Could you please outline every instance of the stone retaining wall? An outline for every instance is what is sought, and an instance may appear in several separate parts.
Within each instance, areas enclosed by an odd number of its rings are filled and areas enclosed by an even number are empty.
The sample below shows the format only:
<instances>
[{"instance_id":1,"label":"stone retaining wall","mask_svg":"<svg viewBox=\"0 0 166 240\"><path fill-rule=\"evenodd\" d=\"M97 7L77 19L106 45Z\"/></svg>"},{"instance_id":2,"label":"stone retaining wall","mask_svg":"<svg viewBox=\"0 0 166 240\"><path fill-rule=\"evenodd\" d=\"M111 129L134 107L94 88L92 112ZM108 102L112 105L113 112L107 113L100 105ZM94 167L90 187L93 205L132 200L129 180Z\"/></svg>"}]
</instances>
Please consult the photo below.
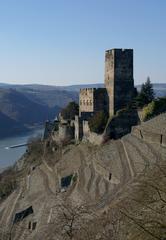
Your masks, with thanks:
<instances>
[{"instance_id":1,"label":"stone retaining wall","mask_svg":"<svg viewBox=\"0 0 166 240\"><path fill-rule=\"evenodd\" d=\"M166 135L154 132L146 131L145 129L141 129L141 127L134 126L133 128L132 126L132 135L137 136L139 138L143 139L148 142L153 143L162 144L160 145L166 146Z\"/></svg>"}]
</instances>

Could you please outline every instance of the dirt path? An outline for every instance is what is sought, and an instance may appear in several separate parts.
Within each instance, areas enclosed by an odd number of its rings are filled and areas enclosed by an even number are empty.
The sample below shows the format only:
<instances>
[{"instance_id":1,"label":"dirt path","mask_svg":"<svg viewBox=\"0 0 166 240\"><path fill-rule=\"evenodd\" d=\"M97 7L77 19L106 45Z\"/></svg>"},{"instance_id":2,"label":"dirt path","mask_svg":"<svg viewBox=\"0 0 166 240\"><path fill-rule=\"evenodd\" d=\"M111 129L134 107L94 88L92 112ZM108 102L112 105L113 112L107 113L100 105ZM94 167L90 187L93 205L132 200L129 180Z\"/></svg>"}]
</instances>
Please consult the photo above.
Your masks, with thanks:
<instances>
[{"instance_id":1,"label":"dirt path","mask_svg":"<svg viewBox=\"0 0 166 240\"><path fill-rule=\"evenodd\" d=\"M100 197L100 193L99 184L101 180L101 176L99 175L96 180L96 187L95 192L96 198L99 198Z\"/></svg>"},{"instance_id":2,"label":"dirt path","mask_svg":"<svg viewBox=\"0 0 166 240\"><path fill-rule=\"evenodd\" d=\"M46 151L46 147L44 143L43 155L42 156L42 161L46 168L51 172L53 172L53 170L47 163L45 159Z\"/></svg>"},{"instance_id":3,"label":"dirt path","mask_svg":"<svg viewBox=\"0 0 166 240\"><path fill-rule=\"evenodd\" d=\"M140 157L141 157L144 162L144 169L141 170L145 170L146 166L149 166L149 158L135 145L137 144L134 144L131 140L127 139L124 140L129 143L132 147L134 150L135 151L137 152Z\"/></svg>"},{"instance_id":4,"label":"dirt path","mask_svg":"<svg viewBox=\"0 0 166 240\"><path fill-rule=\"evenodd\" d=\"M78 172L79 176L78 189L79 190L84 191L85 183L85 176L84 172L85 166L85 161L83 152L79 149L80 157L81 164Z\"/></svg>"},{"instance_id":5,"label":"dirt path","mask_svg":"<svg viewBox=\"0 0 166 240\"><path fill-rule=\"evenodd\" d=\"M123 146L124 152L126 157L130 172L132 178L133 177L134 177L135 174L132 166L131 161L128 154L124 141L121 139L121 142Z\"/></svg>"},{"instance_id":6,"label":"dirt path","mask_svg":"<svg viewBox=\"0 0 166 240\"><path fill-rule=\"evenodd\" d=\"M122 142L119 139L116 143L116 146L117 150L119 153L120 160L122 169L122 175L120 181L120 185L124 184L130 180L131 178L131 172L128 166L128 162L125 150L124 149Z\"/></svg>"},{"instance_id":7,"label":"dirt path","mask_svg":"<svg viewBox=\"0 0 166 240\"><path fill-rule=\"evenodd\" d=\"M87 185L87 190L89 193L92 186L93 182L95 178L95 171L93 165L93 161L90 165L90 169L91 175Z\"/></svg>"}]
</instances>

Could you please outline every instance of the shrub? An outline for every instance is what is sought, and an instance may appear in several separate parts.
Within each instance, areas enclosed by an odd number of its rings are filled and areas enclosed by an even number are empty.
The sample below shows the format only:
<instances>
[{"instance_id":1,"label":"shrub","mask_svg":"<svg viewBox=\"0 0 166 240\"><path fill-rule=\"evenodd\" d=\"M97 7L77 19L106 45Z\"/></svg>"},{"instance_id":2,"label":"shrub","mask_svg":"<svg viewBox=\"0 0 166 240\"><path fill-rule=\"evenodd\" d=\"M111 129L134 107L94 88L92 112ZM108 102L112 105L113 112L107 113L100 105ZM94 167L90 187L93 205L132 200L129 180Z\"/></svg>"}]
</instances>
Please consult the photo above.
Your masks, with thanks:
<instances>
[{"instance_id":1,"label":"shrub","mask_svg":"<svg viewBox=\"0 0 166 240\"><path fill-rule=\"evenodd\" d=\"M142 107L148 104L154 100L154 95L153 86L150 81L150 78L148 77L146 82L142 84L140 93L138 95L135 100L136 100L136 104L138 107Z\"/></svg>"},{"instance_id":2,"label":"shrub","mask_svg":"<svg viewBox=\"0 0 166 240\"><path fill-rule=\"evenodd\" d=\"M30 139L28 143L28 152L29 152L38 156L40 156L43 152L43 143L41 139L39 138L32 138L34 139Z\"/></svg>"},{"instance_id":3,"label":"shrub","mask_svg":"<svg viewBox=\"0 0 166 240\"><path fill-rule=\"evenodd\" d=\"M76 172L72 179L74 183L76 182L78 177L77 173Z\"/></svg>"},{"instance_id":4,"label":"shrub","mask_svg":"<svg viewBox=\"0 0 166 240\"><path fill-rule=\"evenodd\" d=\"M145 121L161 113L166 111L166 97L164 98L160 98L155 100L150 103L145 107L143 109L143 120Z\"/></svg>"},{"instance_id":5,"label":"shrub","mask_svg":"<svg viewBox=\"0 0 166 240\"><path fill-rule=\"evenodd\" d=\"M16 173L14 169L14 167L13 169L12 167L7 169L1 173L0 174L0 200L5 198L16 189L17 185L16 178Z\"/></svg>"},{"instance_id":6,"label":"shrub","mask_svg":"<svg viewBox=\"0 0 166 240\"><path fill-rule=\"evenodd\" d=\"M106 112L101 111L99 112L97 112L89 121L89 126L91 131L97 133L102 133L104 130L108 120L108 114L104 113Z\"/></svg>"},{"instance_id":7,"label":"shrub","mask_svg":"<svg viewBox=\"0 0 166 240\"><path fill-rule=\"evenodd\" d=\"M66 107L67 108L64 108L61 112L62 117L65 119L74 119L76 114L77 116L79 113L79 108L78 104L74 102L70 102Z\"/></svg>"}]
</instances>

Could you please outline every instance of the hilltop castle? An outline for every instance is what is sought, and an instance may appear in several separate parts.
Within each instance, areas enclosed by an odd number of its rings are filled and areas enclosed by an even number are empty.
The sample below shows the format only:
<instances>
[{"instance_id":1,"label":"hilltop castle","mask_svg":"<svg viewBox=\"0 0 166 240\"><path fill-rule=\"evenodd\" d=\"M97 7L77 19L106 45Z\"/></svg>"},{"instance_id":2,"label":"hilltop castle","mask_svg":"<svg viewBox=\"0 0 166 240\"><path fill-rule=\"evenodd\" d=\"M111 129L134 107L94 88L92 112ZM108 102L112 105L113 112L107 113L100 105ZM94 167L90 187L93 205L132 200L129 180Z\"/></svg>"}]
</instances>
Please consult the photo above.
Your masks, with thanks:
<instances>
[{"instance_id":1,"label":"hilltop castle","mask_svg":"<svg viewBox=\"0 0 166 240\"><path fill-rule=\"evenodd\" d=\"M80 111L80 116L84 116L88 114L108 108L109 114L111 116L115 114L119 110L125 107L132 101L135 90L134 88L133 69L133 49L113 49L105 52L105 88L101 88L97 89L93 88L80 89L80 99L79 103Z\"/></svg>"},{"instance_id":2,"label":"hilltop castle","mask_svg":"<svg viewBox=\"0 0 166 240\"><path fill-rule=\"evenodd\" d=\"M84 128L88 128L87 127L87 120L97 112L103 110L108 112L110 117L116 114L117 111L124 108L129 104L130 104L132 100L135 93L133 74L133 49L114 49L105 51L105 88L86 88L80 90L79 101L79 117L76 117L75 122L75 137L77 140L83 137L85 132Z\"/></svg>"},{"instance_id":3,"label":"hilltop castle","mask_svg":"<svg viewBox=\"0 0 166 240\"><path fill-rule=\"evenodd\" d=\"M113 49L105 51L105 88L88 88L80 89L79 100L79 116L75 116L75 120L67 121L62 119L58 122L59 126L59 131L58 136L60 139L71 138L75 138L75 140L79 140L88 135L90 131L88 125L88 121L95 113L100 111L104 111L108 113L110 117L114 116L118 111L125 108L131 103L135 93L133 74L133 49ZM57 133L54 133L55 139L57 138Z\"/></svg>"}]
</instances>

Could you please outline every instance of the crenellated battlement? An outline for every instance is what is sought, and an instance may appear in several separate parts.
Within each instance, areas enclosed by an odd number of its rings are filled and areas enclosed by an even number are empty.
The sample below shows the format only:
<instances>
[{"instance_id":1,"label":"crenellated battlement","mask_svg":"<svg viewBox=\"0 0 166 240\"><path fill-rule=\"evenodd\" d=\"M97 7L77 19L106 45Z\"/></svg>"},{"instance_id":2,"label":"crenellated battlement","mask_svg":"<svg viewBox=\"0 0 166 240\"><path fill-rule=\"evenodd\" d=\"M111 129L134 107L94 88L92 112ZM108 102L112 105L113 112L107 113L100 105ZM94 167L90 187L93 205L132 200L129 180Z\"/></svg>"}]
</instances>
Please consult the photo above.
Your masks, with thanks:
<instances>
[{"instance_id":1,"label":"crenellated battlement","mask_svg":"<svg viewBox=\"0 0 166 240\"><path fill-rule=\"evenodd\" d=\"M106 89L104 88L83 88L85 89L80 89L79 102L79 111L80 117L83 113L87 116L88 112L90 114L96 112L96 111L100 111L104 109L104 104L106 97Z\"/></svg>"},{"instance_id":2,"label":"crenellated battlement","mask_svg":"<svg viewBox=\"0 0 166 240\"><path fill-rule=\"evenodd\" d=\"M82 88L84 89L80 89L80 94L85 95L93 93L96 89L97 88Z\"/></svg>"}]
</instances>

